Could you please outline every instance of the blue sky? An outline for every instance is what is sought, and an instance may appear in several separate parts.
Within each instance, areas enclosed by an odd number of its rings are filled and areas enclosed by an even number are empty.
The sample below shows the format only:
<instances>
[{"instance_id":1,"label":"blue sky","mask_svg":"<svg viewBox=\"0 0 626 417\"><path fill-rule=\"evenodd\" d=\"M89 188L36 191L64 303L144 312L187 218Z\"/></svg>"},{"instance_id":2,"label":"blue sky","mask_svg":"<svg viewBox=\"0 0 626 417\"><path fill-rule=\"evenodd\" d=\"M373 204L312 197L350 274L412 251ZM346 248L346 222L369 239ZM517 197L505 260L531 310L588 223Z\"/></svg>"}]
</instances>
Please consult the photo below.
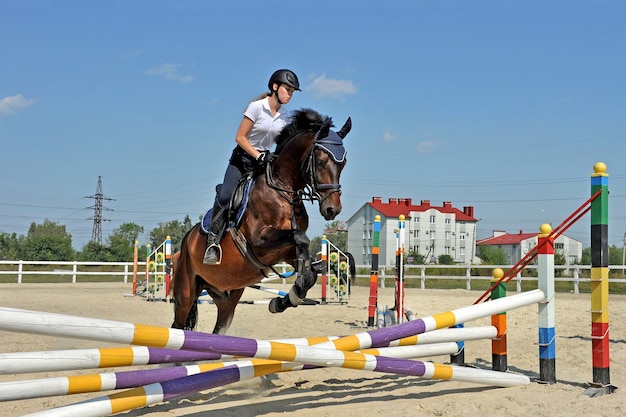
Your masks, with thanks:
<instances>
[{"instance_id":1,"label":"blue sky","mask_svg":"<svg viewBox=\"0 0 626 417\"><path fill-rule=\"evenodd\" d=\"M198 216L213 204L214 187L222 178L245 105L265 90L268 77L276 69L286 67L298 73L303 91L294 95L289 109L309 107L333 118L339 127L350 115L354 128L345 140L349 159L342 178L344 211L337 219L344 221L374 196L430 200L434 206L450 200L455 207L475 206L479 238L490 236L493 230L533 232L545 221L557 225L590 196L590 177L595 161L605 161L610 178L609 243L621 247L626 229L626 28L626 3L616 0L576 1L375 1L359 0L273 1L134 1L0 0L0 138L3 178L0 182L0 232L26 234L30 224L48 219L67 226L77 250L91 239L94 201L83 197L95 194L99 175L106 198L102 232L104 238L123 223L135 222L148 232L160 222ZM321 235L325 223L315 205L308 205L311 237ZM565 233L589 246L589 216Z\"/></svg>"}]
</instances>

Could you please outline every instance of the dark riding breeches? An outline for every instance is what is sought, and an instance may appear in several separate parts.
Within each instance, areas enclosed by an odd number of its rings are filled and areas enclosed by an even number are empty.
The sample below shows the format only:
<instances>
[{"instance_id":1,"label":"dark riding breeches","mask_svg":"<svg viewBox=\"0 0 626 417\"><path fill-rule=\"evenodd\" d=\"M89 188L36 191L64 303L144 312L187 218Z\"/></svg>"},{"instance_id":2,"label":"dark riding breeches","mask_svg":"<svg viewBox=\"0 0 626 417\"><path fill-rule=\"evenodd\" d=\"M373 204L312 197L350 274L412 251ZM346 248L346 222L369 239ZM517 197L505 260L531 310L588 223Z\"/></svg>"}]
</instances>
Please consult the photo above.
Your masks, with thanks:
<instances>
[{"instance_id":1,"label":"dark riding breeches","mask_svg":"<svg viewBox=\"0 0 626 417\"><path fill-rule=\"evenodd\" d=\"M254 159L241 148L238 145L233 151L226 171L222 185L218 189L216 200L222 208L229 208L231 197L234 191L243 175L254 168Z\"/></svg>"}]
</instances>

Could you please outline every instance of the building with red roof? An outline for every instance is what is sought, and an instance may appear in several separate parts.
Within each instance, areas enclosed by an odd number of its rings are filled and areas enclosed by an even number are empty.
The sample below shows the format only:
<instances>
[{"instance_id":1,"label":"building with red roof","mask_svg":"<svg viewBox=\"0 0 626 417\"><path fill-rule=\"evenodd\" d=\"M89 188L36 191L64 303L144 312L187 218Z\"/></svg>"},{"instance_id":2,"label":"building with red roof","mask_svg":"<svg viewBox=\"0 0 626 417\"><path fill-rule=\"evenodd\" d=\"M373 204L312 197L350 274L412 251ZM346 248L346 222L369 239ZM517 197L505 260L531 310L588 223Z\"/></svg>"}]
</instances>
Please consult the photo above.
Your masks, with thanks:
<instances>
[{"instance_id":1,"label":"building with red roof","mask_svg":"<svg viewBox=\"0 0 626 417\"><path fill-rule=\"evenodd\" d=\"M509 234L503 231L493 231L493 236L476 242L479 256L481 246L488 246L502 250L507 258L507 263L512 265L518 262L538 244L538 237L539 231L534 233L524 233L521 229L519 233ZM578 262L582 256L582 242L562 234L554 240L554 248L555 254L560 254L564 256L566 264L572 265Z\"/></svg>"},{"instance_id":2,"label":"building with red roof","mask_svg":"<svg viewBox=\"0 0 626 417\"><path fill-rule=\"evenodd\" d=\"M348 250L355 258L356 264L371 264L371 254L374 220L376 215L381 216L381 229L379 239L379 265L395 265L398 219L400 215L405 215L405 254L412 251L425 256L426 262L435 263L440 255L449 255L457 264L470 264L474 262L476 242L476 226L478 221L474 216L474 207L468 205L461 210L454 207L451 202L445 202L440 206L433 206L429 200L421 200L419 204L413 204L412 198L389 198L388 202L383 202L382 197L373 197L371 202L366 203L348 219Z\"/></svg>"}]
</instances>

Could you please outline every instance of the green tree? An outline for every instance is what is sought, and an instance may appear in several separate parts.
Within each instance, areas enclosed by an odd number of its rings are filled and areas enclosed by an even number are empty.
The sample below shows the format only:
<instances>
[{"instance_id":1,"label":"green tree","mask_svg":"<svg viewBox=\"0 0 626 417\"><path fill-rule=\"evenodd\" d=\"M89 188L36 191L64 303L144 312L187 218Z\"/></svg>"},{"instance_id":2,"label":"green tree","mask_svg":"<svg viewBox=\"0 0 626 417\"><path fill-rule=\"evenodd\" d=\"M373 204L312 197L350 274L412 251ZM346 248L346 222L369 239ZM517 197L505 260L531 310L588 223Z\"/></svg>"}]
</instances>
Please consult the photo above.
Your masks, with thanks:
<instances>
[{"instance_id":1,"label":"green tree","mask_svg":"<svg viewBox=\"0 0 626 417\"><path fill-rule=\"evenodd\" d=\"M76 260L84 262L106 262L111 261L109 251L107 247L101 244L91 241L84 245L81 251L76 254Z\"/></svg>"},{"instance_id":2,"label":"green tree","mask_svg":"<svg viewBox=\"0 0 626 417\"><path fill-rule=\"evenodd\" d=\"M28 260L57 261L70 261L74 260L74 251L72 247L72 236L67 232L65 227L46 219L43 224L31 223L28 233L24 240L22 255L24 259Z\"/></svg>"},{"instance_id":3,"label":"green tree","mask_svg":"<svg viewBox=\"0 0 626 417\"><path fill-rule=\"evenodd\" d=\"M187 215L182 222L175 220L165 223L159 223L157 227L150 232L150 241L153 250L162 244L169 235L172 242L172 253L177 252L180 248L181 242L185 235L193 226L193 224L189 216Z\"/></svg>"},{"instance_id":4,"label":"green tree","mask_svg":"<svg viewBox=\"0 0 626 417\"><path fill-rule=\"evenodd\" d=\"M438 264L443 265L453 265L455 264L454 260L451 255L445 254L443 254L438 256Z\"/></svg>"},{"instance_id":5,"label":"green tree","mask_svg":"<svg viewBox=\"0 0 626 417\"><path fill-rule=\"evenodd\" d=\"M484 264L489 265L507 265L507 258L505 253L502 249L487 245L482 245L478 247L479 252L479 256Z\"/></svg>"},{"instance_id":6,"label":"green tree","mask_svg":"<svg viewBox=\"0 0 626 417\"><path fill-rule=\"evenodd\" d=\"M413 258L412 264L417 265L424 265L425 261L425 256L414 250L410 250L407 254L407 258Z\"/></svg>"},{"instance_id":7,"label":"green tree","mask_svg":"<svg viewBox=\"0 0 626 417\"><path fill-rule=\"evenodd\" d=\"M112 234L108 237L109 253L108 259L114 262L128 262L133 261L134 255L134 245L140 233L143 233L143 227L133 223L123 223L119 228L114 230Z\"/></svg>"},{"instance_id":8,"label":"green tree","mask_svg":"<svg viewBox=\"0 0 626 417\"><path fill-rule=\"evenodd\" d=\"M343 222L336 220L325 225L325 233L327 240L337 247L337 248L343 252L347 252L347 225Z\"/></svg>"},{"instance_id":9,"label":"green tree","mask_svg":"<svg viewBox=\"0 0 626 417\"><path fill-rule=\"evenodd\" d=\"M589 247L582 249L582 253L580 263L582 265L591 265L591 248Z\"/></svg>"},{"instance_id":10,"label":"green tree","mask_svg":"<svg viewBox=\"0 0 626 417\"><path fill-rule=\"evenodd\" d=\"M621 265L623 257L622 253L623 249L618 247L612 244L609 248L609 265Z\"/></svg>"},{"instance_id":11,"label":"green tree","mask_svg":"<svg viewBox=\"0 0 626 417\"><path fill-rule=\"evenodd\" d=\"M620 248L615 245L611 245L608 249L609 249L609 256L608 261L609 265L622 265L623 253L623 248ZM591 247L587 247L582 250L582 255L579 263L582 265L591 265Z\"/></svg>"},{"instance_id":12,"label":"green tree","mask_svg":"<svg viewBox=\"0 0 626 417\"><path fill-rule=\"evenodd\" d=\"M317 253L321 251L321 243L322 237L318 236L311 239L310 244L309 251L311 255L315 255Z\"/></svg>"},{"instance_id":13,"label":"green tree","mask_svg":"<svg viewBox=\"0 0 626 417\"><path fill-rule=\"evenodd\" d=\"M11 234L0 232L0 260L18 260L20 256L21 249L20 248L23 238L24 237L18 237L15 232Z\"/></svg>"}]
</instances>

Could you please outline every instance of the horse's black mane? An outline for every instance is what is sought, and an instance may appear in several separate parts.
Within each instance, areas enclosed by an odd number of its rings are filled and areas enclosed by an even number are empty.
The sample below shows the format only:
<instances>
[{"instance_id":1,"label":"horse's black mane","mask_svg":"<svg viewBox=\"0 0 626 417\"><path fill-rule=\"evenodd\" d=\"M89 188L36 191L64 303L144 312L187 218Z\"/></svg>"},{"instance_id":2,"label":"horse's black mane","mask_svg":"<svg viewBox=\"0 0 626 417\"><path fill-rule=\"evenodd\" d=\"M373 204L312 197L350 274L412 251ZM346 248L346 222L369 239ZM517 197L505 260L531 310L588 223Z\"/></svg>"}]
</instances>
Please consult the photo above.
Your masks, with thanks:
<instances>
[{"instance_id":1,"label":"horse's black mane","mask_svg":"<svg viewBox=\"0 0 626 417\"><path fill-rule=\"evenodd\" d=\"M320 128L325 119L326 118L316 111L311 109L302 109L294 112L292 116L292 121L283 128L275 140L277 146L275 152L278 155L288 141L299 133L308 132L317 132Z\"/></svg>"}]
</instances>

